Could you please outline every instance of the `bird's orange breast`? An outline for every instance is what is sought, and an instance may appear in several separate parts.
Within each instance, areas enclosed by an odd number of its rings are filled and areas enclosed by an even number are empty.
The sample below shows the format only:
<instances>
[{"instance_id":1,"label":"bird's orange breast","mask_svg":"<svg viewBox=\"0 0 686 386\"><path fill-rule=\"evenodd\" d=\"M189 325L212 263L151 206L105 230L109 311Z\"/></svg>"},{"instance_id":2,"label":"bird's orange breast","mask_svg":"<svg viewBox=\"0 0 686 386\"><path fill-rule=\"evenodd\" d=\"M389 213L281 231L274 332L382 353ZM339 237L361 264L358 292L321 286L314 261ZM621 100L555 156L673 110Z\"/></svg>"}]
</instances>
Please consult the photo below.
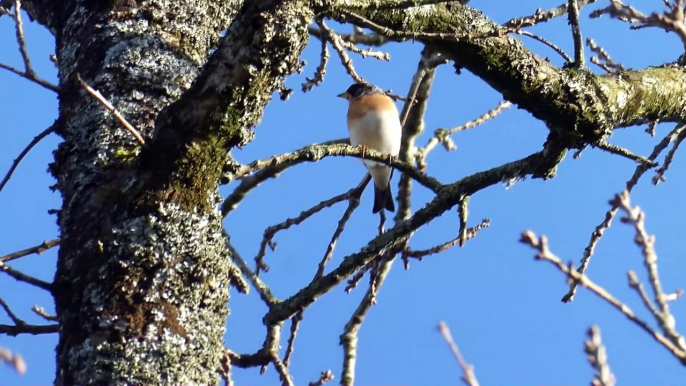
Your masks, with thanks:
<instances>
[{"instance_id":1,"label":"bird's orange breast","mask_svg":"<svg viewBox=\"0 0 686 386\"><path fill-rule=\"evenodd\" d=\"M392 99L385 95L377 94L370 94L368 95L364 95L357 98L352 98L350 101L347 117L348 120L357 120L362 118L370 111L382 111L397 110Z\"/></svg>"}]
</instances>

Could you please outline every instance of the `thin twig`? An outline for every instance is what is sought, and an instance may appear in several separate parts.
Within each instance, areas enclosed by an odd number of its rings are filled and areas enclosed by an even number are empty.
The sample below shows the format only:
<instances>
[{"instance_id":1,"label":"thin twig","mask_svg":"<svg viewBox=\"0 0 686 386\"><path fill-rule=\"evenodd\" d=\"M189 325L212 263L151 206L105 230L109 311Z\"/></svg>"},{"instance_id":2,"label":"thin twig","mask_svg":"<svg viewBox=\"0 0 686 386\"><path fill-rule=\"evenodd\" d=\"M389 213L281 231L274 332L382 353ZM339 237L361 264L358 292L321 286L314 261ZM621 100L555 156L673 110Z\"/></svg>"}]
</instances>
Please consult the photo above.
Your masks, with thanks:
<instances>
[{"instance_id":1,"label":"thin twig","mask_svg":"<svg viewBox=\"0 0 686 386\"><path fill-rule=\"evenodd\" d=\"M45 309L36 305L32 306L32 311L43 318L44 319L48 321L57 321L58 319L56 315L52 315L47 313Z\"/></svg>"},{"instance_id":2,"label":"thin twig","mask_svg":"<svg viewBox=\"0 0 686 386\"><path fill-rule=\"evenodd\" d=\"M652 184L656 185L667 180L664 175L673 161L675 154L681 143L686 137L686 129L677 135L676 139L664 159L662 166L656 170L656 174L652 179Z\"/></svg>"},{"instance_id":3,"label":"thin twig","mask_svg":"<svg viewBox=\"0 0 686 386\"><path fill-rule=\"evenodd\" d=\"M648 334L657 342L661 344L683 363L686 363L686 353L663 335L653 329L644 321L636 316L634 312L625 304L618 300L603 288L596 284L584 275L575 270L571 262L567 266L556 256L549 250L547 239L544 235L539 238L531 231L527 230L522 235L520 241L524 244L528 245L539 252L534 256L538 260L548 261L567 276L570 281L576 282L604 300L611 305Z\"/></svg>"},{"instance_id":4,"label":"thin twig","mask_svg":"<svg viewBox=\"0 0 686 386\"><path fill-rule=\"evenodd\" d=\"M663 332L672 342L686 352L686 341L683 336L676 331L674 316L671 314L666 296L664 292L659 278L657 262L657 255L654 248L655 240L654 235L648 235L645 226L645 214L638 206L632 207L630 201L629 192L625 190L620 194L616 195L610 204L617 207L625 212L626 216L622 217L620 221L633 225L635 232L634 242L640 247L644 258L644 264L649 277L649 282L652 288L658 310L654 315Z\"/></svg>"},{"instance_id":5,"label":"thin twig","mask_svg":"<svg viewBox=\"0 0 686 386\"><path fill-rule=\"evenodd\" d=\"M586 42L592 52L596 53L599 57L592 57L591 62L598 65L602 68L608 72L623 71L626 69L622 65L617 63L613 61L609 55L603 48L596 44L594 40L589 37Z\"/></svg>"},{"instance_id":6,"label":"thin twig","mask_svg":"<svg viewBox=\"0 0 686 386\"><path fill-rule=\"evenodd\" d=\"M283 363L287 368L289 365L291 356L294 350L294 344L300 324L302 321L304 316L303 312L299 312L290 319L291 323L290 334L288 339L286 351L284 355Z\"/></svg>"},{"instance_id":7,"label":"thin twig","mask_svg":"<svg viewBox=\"0 0 686 386\"><path fill-rule=\"evenodd\" d=\"M551 48L559 54L565 61L565 63L571 63L572 59L558 46L553 43L542 37L525 30L514 30L513 33L530 37L546 45Z\"/></svg>"},{"instance_id":8,"label":"thin twig","mask_svg":"<svg viewBox=\"0 0 686 386\"><path fill-rule=\"evenodd\" d=\"M543 12L538 8L535 13L529 16L520 17L514 18L503 24L504 27L518 29L535 25L539 23L547 22L553 18L567 14L569 2ZM578 10L585 6L596 2L598 0L578 0L576 3Z\"/></svg>"},{"instance_id":9,"label":"thin twig","mask_svg":"<svg viewBox=\"0 0 686 386\"><path fill-rule=\"evenodd\" d=\"M306 81L302 85L302 91L306 92L310 91L313 87L318 86L323 82L326 71L326 66L329 59L328 40L324 38L325 39L320 39L321 45L320 62L312 78L306 77ZM316 22L319 26L323 23L323 19L317 17Z\"/></svg>"},{"instance_id":10,"label":"thin twig","mask_svg":"<svg viewBox=\"0 0 686 386\"><path fill-rule=\"evenodd\" d=\"M4 188L7 183L20 163L33 147L50 134L54 132L55 128L55 123L33 138L29 144L27 145L13 162L3 179L0 183L0 192Z\"/></svg>"},{"instance_id":11,"label":"thin twig","mask_svg":"<svg viewBox=\"0 0 686 386\"><path fill-rule=\"evenodd\" d=\"M256 275L261 271L268 272L269 266L264 262L267 246L274 250L277 244L272 240L278 232L300 224L315 214L340 202L348 200L357 193L360 193L357 187L349 190L343 193L326 200L322 201L310 208L300 213L297 217L289 218L282 222L271 226L265 230L256 256L254 259L256 263ZM335 239L331 241L335 245Z\"/></svg>"},{"instance_id":12,"label":"thin twig","mask_svg":"<svg viewBox=\"0 0 686 386\"><path fill-rule=\"evenodd\" d=\"M60 91L59 87L45 80L34 75L32 76L28 74L13 67L0 63L0 68L7 70L13 73L33 82L47 89L56 93L59 93Z\"/></svg>"},{"instance_id":13,"label":"thin twig","mask_svg":"<svg viewBox=\"0 0 686 386\"><path fill-rule=\"evenodd\" d=\"M322 386L327 383L333 380L334 376L330 369L325 371L321 372L320 377L317 381L309 383L309 386Z\"/></svg>"},{"instance_id":14,"label":"thin twig","mask_svg":"<svg viewBox=\"0 0 686 386\"><path fill-rule=\"evenodd\" d=\"M618 208L614 206L605 213L605 218L593 231L588 245L584 250L578 271L582 275L587 269L596 247L605 230L609 228ZM686 124L680 123L656 145L647 159L653 162L666 147L686 129ZM649 168L646 164L640 163L636 168L631 178L627 181L625 189L630 192ZM571 282L569 291L561 298L562 302L568 302L572 301L577 289L577 282Z\"/></svg>"},{"instance_id":15,"label":"thin twig","mask_svg":"<svg viewBox=\"0 0 686 386\"><path fill-rule=\"evenodd\" d=\"M60 238L51 240L45 241L39 245L5 255L0 257L0 263L8 262L28 255L35 254L40 254L60 244Z\"/></svg>"},{"instance_id":16,"label":"thin twig","mask_svg":"<svg viewBox=\"0 0 686 386\"><path fill-rule=\"evenodd\" d=\"M372 178L368 172L358 186L345 193L348 201L348 206L339 220L336 228L328 244L324 255L318 265L318 268L312 281L318 280L323 277L326 266L333 256L333 252L338 241L344 229L352 214L360 204L360 196Z\"/></svg>"},{"instance_id":17,"label":"thin twig","mask_svg":"<svg viewBox=\"0 0 686 386\"><path fill-rule=\"evenodd\" d=\"M462 381L468 386L478 386L479 384L474 371L474 367L465 361L460 352L457 345L454 340L446 323L441 321L438 326L439 331L445 340L448 344L451 350L463 372Z\"/></svg>"},{"instance_id":18,"label":"thin twig","mask_svg":"<svg viewBox=\"0 0 686 386\"><path fill-rule=\"evenodd\" d=\"M578 69L584 69L584 48L580 25L579 22L579 8L576 0L568 0L568 21L571 26L574 43L574 59L573 66Z\"/></svg>"},{"instance_id":19,"label":"thin twig","mask_svg":"<svg viewBox=\"0 0 686 386\"><path fill-rule=\"evenodd\" d=\"M465 229L464 235L461 234L453 239L428 249L420 250L415 250L407 249L402 252L403 256L415 258L421 260L426 256L440 253L454 246L458 245L462 246L467 240L474 238L479 231L490 226L490 219L484 219L480 224L472 228Z\"/></svg>"},{"instance_id":20,"label":"thin twig","mask_svg":"<svg viewBox=\"0 0 686 386\"><path fill-rule=\"evenodd\" d=\"M596 18L606 14L613 18L633 24L630 29L639 29L653 27L662 29L668 32L674 32L681 40L686 49L686 30L684 10L682 2L679 0L673 5L668 6L669 10L661 14L654 12L647 16L631 6L625 4L621 1L617 0L610 0L610 4L608 7L593 11L589 16L592 18Z\"/></svg>"},{"instance_id":21,"label":"thin twig","mask_svg":"<svg viewBox=\"0 0 686 386\"><path fill-rule=\"evenodd\" d=\"M334 49L337 53L342 64L346 70L347 73L352 77L355 82L362 83L366 83L364 79L360 76L359 76L355 70L351 59L343 46L343 42L341 38L330 28L322 20L318 24L320 27L320 29L326 38L322 40L326 40L330 41Z\"/></svg>"},{"instance_id":22,"label":"thin twig","mask_svg":"<svg viewBox=\"0 0 686 386\"><path fill-rule=\"evenodd\" d=\"M343 348L344 357L341 378L341 385L350 386L354 384L355 372L357 357L357 352L358 334L361 327L365 320L367 315L371 308L376 302L376 296L391 269L393 261L392 259L384 259L383 261L375 260L379 264L376 270L376 274L374 279L370 279L370 285L362 299L346 324L343 332L340 337L340 344Z\"/></svg>"},{"instance_id":23,"label":"thin twig","mask_svg":"<svg viewBox=\"0 0 686 386\"><path fill-rule=\"evenodd\" d=\"M81 78L80 74L77 74L77 81L82 88L83 88L92 96L99 102L108 110L109 110L125 129L131 133L134 137L143 147L146 143L142 136L119 112L101 93L91 87Z\"/></svg>"},{"instance_id":24,"label":"thin twig","mask_svg":"<svg viewBox=\"0 0 686 386\"><path fill-rule=\"evenodd\" d=\"M26 364L21 355L17 353L13 353L9 350L2 347L0 347L0 364L6 363L16 371L20 375L24 375L26 372Z\"/></svg>"},{"instance_id":25,"label":"thin twig","mask_svg":"<svg viewBox=\"0 0 686 386\"><path fill-rule=\"evenodd\" d=\"M591 326L587 332L589 339L584 342L584 350L590 363L596 371L594 378L591 384L594 386L615 386L615 377L611 370L607 361L607 355L606 350L601 340L600 331L597 326Z\"/></svg>"},{"instance_id":26,"label":"thin twig","mask_svg":"<svg viewBox=\"0 0 686 386\"><path fill-rule=\"evenodd\" d=\"M6 313L15 325L20 326L25 325L26 323L15 315L3 298L0 297L0 306Z\"/></svg>"},{"instance_id":27,"label":"thin twig","mask_svg":"<svg viewBox=\"0 0 686 386\"><path fill-rule=\"evenodd\" d=\"M22 273L8 266L4 263L0 262L0 271L4 272L13 278L18 281L27 283L37 287L48 291L52 291L53 286L52 284L33 277Z\"/></svg>"},{"instance_id":28,"label":"thin twig","mask_svg":"<svg viewBox=\"0 0 686 386\"><path fill-rule=\"evenodd\" d=\"M225 236L227 241L226 242L227 249L231 258L241 271L242 274L247 277L260 296L260 297L267 306L271 306L279 301L274 297L269 288L249 267L247 263L233 246L230 241L229 235L224 231Z\"/></svg>"},{"instance_id":29,"label":"thin twig","mask_svg":"<svg viewBox=\"0 0 686 386\"><path fill-rule=\"evenodd\" d=\"M450 129L440 128L436 129L433 136L428 140L426 145L415 152L415 157L418 167L422 171L426 169L426 157L440 142L448 152L457 148L449 136L458 132L476 127L497 116L503 111L511 107L512 103L503 99L495 108L490 110L477 118L462 125Z\"/></svg>"},{"instance_id":30,"label":"thin twig","mask_svg":"<svg viewBox=\"0 0 686 386\"><path fill-rule=\"evenodd\" d=\"M604 140L602 140L592 146L597 147L609 153L617 155L624 157L633 161L644 165L650 168L657 166L657 163L645 157L635 154L628 150L616 145L611 144Z\"/></svg>"}]
</instances>

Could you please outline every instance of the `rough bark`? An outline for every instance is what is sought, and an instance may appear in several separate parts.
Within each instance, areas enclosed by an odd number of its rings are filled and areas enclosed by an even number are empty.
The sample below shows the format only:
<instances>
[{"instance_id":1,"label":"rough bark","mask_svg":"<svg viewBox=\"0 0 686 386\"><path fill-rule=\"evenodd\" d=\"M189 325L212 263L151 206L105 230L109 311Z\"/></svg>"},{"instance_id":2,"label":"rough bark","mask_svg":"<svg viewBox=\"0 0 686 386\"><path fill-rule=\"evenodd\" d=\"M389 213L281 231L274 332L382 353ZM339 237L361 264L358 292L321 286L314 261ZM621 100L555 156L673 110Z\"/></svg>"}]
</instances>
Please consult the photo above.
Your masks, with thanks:
<instances>
[{"instance_id":1,"label":"rough bark","mask_svg":"<svg viewBox=\"0 0 686 386\"><path fill-rule=\"evenodd\" d=\"M595 143L614 128L628 126L658 118L662 121L677 121L686 115L686 73L682 67L667 65L662 67L626 72L619 74L600 75L568 68L558 68L525 48L521 42L512 35L492 36L501 28L475 9L455 3L416 7L411 11L380 9L358 5L353 11L374 23L366 26L397 39L406 39L416 33L417 39L454 62L457 69L465 68L479 77L509 100L545 123L554 131L557 145L573 148ZM344 1L332 6L331 15L339 21L363 24L347 15L350 8ZM422 36L423 33L443 33L463 37L459 40L432 36Z\"/></svg>"},{"instance_id":2,"label":"rough bark","mask_svg":"<svg viewBox=\"0 0 686 386\"><path fill-rule=\"evenodd\" d=\"M296 1L253 1L249 2L196 0L178 1L155 0L134 2L66 1L44 21L61 20L56 32L60 87L60 116L57 131L63 138L50 169L65 200L58 219L62 238L54 289L60 332L56 385L114 384L216 384L223 344L230 279L239 280L226 252L218 203L217 183L229 147L250 141L250 128L258 123L263 108L286 76L300 68L298 57L307 40L307 25L311 15ZM146 138L147 146L141 148L107 111L80 88L74 80L76 73L107 97ZM228 27L228 32L205 64L209 50L218 43L220 31Z\"/></svg>"}]
</instances>

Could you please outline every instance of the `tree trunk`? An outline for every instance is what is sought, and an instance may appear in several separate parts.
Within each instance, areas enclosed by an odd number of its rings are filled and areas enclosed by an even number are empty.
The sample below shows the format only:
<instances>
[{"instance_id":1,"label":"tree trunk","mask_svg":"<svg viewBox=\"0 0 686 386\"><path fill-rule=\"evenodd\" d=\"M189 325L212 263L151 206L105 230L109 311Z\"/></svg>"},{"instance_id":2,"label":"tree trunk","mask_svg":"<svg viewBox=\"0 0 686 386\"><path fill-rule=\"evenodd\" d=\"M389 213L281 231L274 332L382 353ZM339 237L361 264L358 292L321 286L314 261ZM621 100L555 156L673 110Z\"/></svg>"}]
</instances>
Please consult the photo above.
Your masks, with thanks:
<instances>
[{"instance_id":1,"label":"tree trunk","mask_svg":"<svg viewBox=\"0 0 686 386\"><path fill-rule=\"evenodd\" d=\"M244 4L233 0L177 1L64 1L59 8L38 17L56 33L60 86L60 115L56 131L63 137L51 168L64 202L58 219L62 239L54 288L58 318L61 328L57 356L56 385L167 384L217 384L220 359L223 354L229 285L241 281L227 255L218 205L218 179L230 147L251 140L250 128L258 122L263 109L275 91L283 90L282 80L300 67L298 57L307 41L306 27L312 15L288 1L251 1ZM147 144L142 147L118 120L80 86L77 76L102 93L143 136ZM230 26L224 41L217 47L221 29ZM206 64L208 51L217 48Z\"/></svg>"}]
</instances>

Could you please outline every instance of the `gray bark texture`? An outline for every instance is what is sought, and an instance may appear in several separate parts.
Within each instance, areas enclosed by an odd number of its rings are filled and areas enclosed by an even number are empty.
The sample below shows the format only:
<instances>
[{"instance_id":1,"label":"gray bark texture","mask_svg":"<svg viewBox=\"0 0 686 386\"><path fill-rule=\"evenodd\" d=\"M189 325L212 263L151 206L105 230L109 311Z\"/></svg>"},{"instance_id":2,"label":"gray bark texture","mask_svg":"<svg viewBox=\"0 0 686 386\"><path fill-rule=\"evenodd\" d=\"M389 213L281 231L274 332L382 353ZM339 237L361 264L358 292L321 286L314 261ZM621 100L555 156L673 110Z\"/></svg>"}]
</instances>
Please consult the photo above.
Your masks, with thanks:
<instances>
[{"instance_id":1,"label":"gray bark texture","mask_svg":"<svg viewBox=\"0 0 686 386\"><path fill-rule=\"evenodd\" d=\"M226 157L226 149L249 140L247 129L258 122L263 108L286 76L299 69L298 55L307 42L306 21L312 16L295 2L263 1L190 1L67 1L53 12L35 16L56 27L60 86L60 114L57 132L64 138L51 169L65 201L59 216L62 240L54 288L60 331L56 385L115 384L217 384L226 321L229 283L236 270L228 257L222 230L217 181ZM77 74L108 98L147 139L150 145L142 149L100 104L82 90L74 80ZM215 47L224 28L227 36L212 55L207 54Z\"/></svg>"},{"instance_id":2,"label":"gray bark texture","mask_svg":"<svg viewBox=\"0 0 686 386\"><path fill-rule=\"evenodd\" d=\"M272 303L263 323L275 329L380 256L392 256L403 248L413 232L484 188L518 177L551 178L567 150L596 145L614 129L652 120L677 121L685 118L686 75L680 66L671 66L604 75L554 66L530 52L514 36L491 34L498 27L477 11L457 2L383 0L24 0L24 10L54 34L59 68L59 116L55 128L63 140L50 167L64 200L58 218L61 236L58 266L51 289L55 298L59 327L56 385L218 385L230 285L247 290L240 271L228 256L220 209L219 180L232 177L227 167L229 149L249 143L262 112L274 93L289 97L282 81L302 68L299 56L308 42L308 28L317 15L368 28L393 40L414 39L479 77L513 103L547 124L550 134L540 152L445 185L434 181L403 161L390 160L372 152L366 156L390 164L436 192L436 197L414 215L408 216L330 271L282 302L263 296ZM286 166L330 156L360 156L347 145L313 147L271 159ZM142 134L147 144L143 147L75 80L79 77L103 94ZM236 362L239 367L270 362L264 351ZM412 110L408 122L418 122L411 138L421 133L421 110ZM427 97L433 74L422 83ZM439 34L463 36L456 40ZM409 9L410 3L426 3Z\"/></svg>"}]
</instances>

